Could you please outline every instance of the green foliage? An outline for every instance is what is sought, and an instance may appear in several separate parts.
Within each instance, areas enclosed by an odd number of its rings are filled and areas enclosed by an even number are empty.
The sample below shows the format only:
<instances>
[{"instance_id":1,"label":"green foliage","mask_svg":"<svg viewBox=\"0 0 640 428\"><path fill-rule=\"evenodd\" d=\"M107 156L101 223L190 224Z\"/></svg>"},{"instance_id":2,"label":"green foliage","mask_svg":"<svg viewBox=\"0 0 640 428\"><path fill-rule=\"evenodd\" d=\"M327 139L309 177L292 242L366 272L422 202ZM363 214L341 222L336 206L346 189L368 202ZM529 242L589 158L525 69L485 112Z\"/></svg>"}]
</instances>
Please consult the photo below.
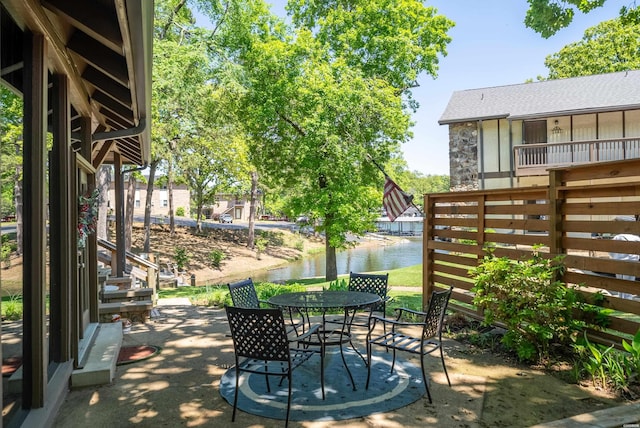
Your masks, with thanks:
<instances>
[{"instance_id":1,"label":"green foliage","mask_svg":"<svg viewBox=\"0 0 640 428\"><path fill-rule=\"evenodd\" d=\"M268 239L267 239L263 237L258 237L255 241L254 245L255 245L257 259L260 259L261 255L266 249L269 243Z\"/></svg>"},{"instance_id":2,"label":"green foliage","mask_svg":"<svg viewBox=\"0 0 640 428\"><path fill-rule=\"evenodd\" d=\"M549 70L549 79L553 79L609 73L619 71L640 69L640 58L637 54L640 50L640 23L623 24L620 19L614 19L599 24L586 30L581 41L569 44L556 53L547 57L544 64Z\"/></svg>"},{"instance_id":3,"label":"green foliage","mask_svg":"<svg viewBox=\"0 0 640 428\"><path fill-rule=\"evenodd\" d=\"M331 2L291 1L287 6L292 18L291 37L284 37L276 29L270 34L260 33L238 51L243 64L252 64L245 69L244 88L239 107L248 137L250 158L271 188L282 189L287 198L286 211L293 213L308 213L313 219L322 219L315 229L326 236L329 252L347 246L347 233L361 234L370 229L380 206L383 177L372 163L367 161L368 154L382 165L399 153L399 145L410 137L411 112L417 105L411 99L411 91L422 74L436 75L438 56L444 55L450 39L446 33L454 24L420 2L395 2L356 0L348 8L337 7ZM335 280L335 266L327 266L327 279Z\"/></svg>"},{"instance_id":4,"label":"green foliage","mask_svg":"<svg viewBox=\"0 0 640 428\"><path fill-rule=\"evenodd\" d=\"M606 0L527 0L530 6L526 14L524 22L526 26L539 33L543 38L548 38L555 34L561 29L567 27L572 21L576 11L587 13L594 9L603 5Z\"/></svg>"},{"instance_id":5,"label":"green foliage","mask_svg":"<svg viewBox=\"0 0 640 428\"><path fill-rule=\"evenodd\" d=\"M176 247L175 250L174 257L177 268L181 271L184 270L185 266L187 265L190 259L190 257L186 249L182 247Z\"/></svg>"},{"instance_id":6,"label":"green foliage","mask_svg":"<svg viewBox=\"0 0 640 428\"><path fill-rule=\"evenodd\" d=\"M208 259L212 267L219 269L221 264L221 261L226 258L226 255L223 250L215 249L208 254Z\"/></svg>"},{"instance_id":7,"label":"green foliage","mask_svg":"<svg viewBox=\"0 0 640 428\"><path fill-rule=\"evenodd\" d=\"M181 217L185 216L185 208L183 207L178 207L176 210L175 215L177 216L181 216Z\"/></svg>"},{"instance_id":8,"label":"green foliage","mask_svg":"<svg viewBox=\"0 0 640 428\"><path fill-rule=\"evenodd\" d=\"M324 287L325 290L334 291L343 291L348 290L348 282L345 278L341 278L330 282L329 285Z\"/></svg>"},{"instance_id":9,"label":"green foliage","mask_svg":"<svg viewBox=\"0 0 640 428\"><path fill-rule=\"evenodd\" d=\"M2 313L5 318L9 320L18 320L22 319L23 313L23 308L22 295L19 293L14 293L9 296L8 300L3 299L2 304Z\"/></svg>"},{"instance_id":10,"label":"green foliage","mask_svg":"<svg viewBox=\"0 0 640 428\"><path fill-rule=\"evenodd\" d=\"M622 340L623 349L625 349L630 355L630 360L632 364L633 369L636 374L636 376L640 378L640 330L638 330L635 335L631 343L628 343L624 340Z\"/></svg>"},{"instance_id":11,"label":"green foliage","mask_svg":"<svg viewBox=\"0 0 640 428\"><path fill-rule=\"evenodd\" d=\"M294 247L296 250L303 251L304 249L304 240L302 239L297 239L294 243Z\"/></svg>"},{"instance_id":12,"label":"green foliage","mask_svg":"<svg viewBox=\"0 0 640 428\"><path fill-rule=\"evenodd\" d=\"M519 358L526 361L548 357L550 343L567 344L584 327L584 323L573 318L573 308L579 305L577 292L554 278L562 272L561 257L546 260L536 251L529 260L514 261L505 257L498 258L489 253L478 267L471 270L470 274L474 281L474 304L484 311L484 323L489 325L497 321L505 323L507 330L502 340L506 347L516 352Z\"/></svg>"},{"instance_id":13,"label":"green foliage","mask_svg":"<svg viewBox=\"0 0 640 428\"><path fill-rule=\"evenodd\" d=\"M578 356L577 366L580 373L590 378L594 384L606 388L611 388L617 391L627 392L630 383L640 381L640 330L637 331L631 343L622 340L623 347L626 352L617 351L612 344L608 347L600 344L590 342L585 333L583 337L574 344L574 349Z\"/></svg>"}]
</instances>

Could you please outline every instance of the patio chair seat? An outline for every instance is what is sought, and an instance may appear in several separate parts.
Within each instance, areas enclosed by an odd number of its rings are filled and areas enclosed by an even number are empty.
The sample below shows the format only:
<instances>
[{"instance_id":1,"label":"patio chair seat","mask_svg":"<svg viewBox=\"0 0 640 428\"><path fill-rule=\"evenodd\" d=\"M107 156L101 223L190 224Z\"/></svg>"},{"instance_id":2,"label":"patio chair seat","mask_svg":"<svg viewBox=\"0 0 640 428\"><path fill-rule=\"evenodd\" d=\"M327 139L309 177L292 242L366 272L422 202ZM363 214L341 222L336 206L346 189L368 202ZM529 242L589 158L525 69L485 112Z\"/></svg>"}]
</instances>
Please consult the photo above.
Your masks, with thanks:
<instances>
[{"instance_id":1,"label":"patio chair seat","mask_svg":"<svg viewBox=\"0 0 640 428\"><path fill-rule=\"evenodd\" d=\"M452 287L446 290L433 292L426 311L424 312L401 308L396 309L397 315L396 319L389 319L377 316L371 316L372 320L367 338L367 366L368 370L366 388L368 388L371 373L372 349L373 345L393 350L393 358L391 368L392 373L395 364L396 350L420 355L422 374L423 380L430 404L432 400L427 381L424 363L424 356L439 349L443 369L450 387L451 383L446 368L442 346L442 334L443 322L450 297L452 293ZM389 333L385 332L381 335L372 335L378 321L390 327ZM422 333L419 337L403 332L407 328L417 326L422 327ZM403 314L411 314L421 318L421 322L411 322L401 321Z\"/></svg>"}]
</instances>

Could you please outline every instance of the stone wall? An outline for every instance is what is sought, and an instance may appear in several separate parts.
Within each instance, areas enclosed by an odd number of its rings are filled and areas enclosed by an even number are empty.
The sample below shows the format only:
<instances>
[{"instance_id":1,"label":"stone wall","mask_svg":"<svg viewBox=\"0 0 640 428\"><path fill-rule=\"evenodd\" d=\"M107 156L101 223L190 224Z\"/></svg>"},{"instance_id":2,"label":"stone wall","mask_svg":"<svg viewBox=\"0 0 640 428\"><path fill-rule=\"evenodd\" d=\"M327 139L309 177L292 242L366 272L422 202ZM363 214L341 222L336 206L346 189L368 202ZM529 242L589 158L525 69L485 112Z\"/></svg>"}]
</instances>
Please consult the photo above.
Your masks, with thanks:
<instances>
[{"instance_id":1,"label":"stone wall","mask_svg":"<svg viewBox=\"0 0 640 428\"><path fill-rule=\"evenodd\" d=\"M478 134L477 123L472 122L449 124L449 145L450 167L450 185L452 191L469 190L478 190Z\"/></svg>"}]
</instances>

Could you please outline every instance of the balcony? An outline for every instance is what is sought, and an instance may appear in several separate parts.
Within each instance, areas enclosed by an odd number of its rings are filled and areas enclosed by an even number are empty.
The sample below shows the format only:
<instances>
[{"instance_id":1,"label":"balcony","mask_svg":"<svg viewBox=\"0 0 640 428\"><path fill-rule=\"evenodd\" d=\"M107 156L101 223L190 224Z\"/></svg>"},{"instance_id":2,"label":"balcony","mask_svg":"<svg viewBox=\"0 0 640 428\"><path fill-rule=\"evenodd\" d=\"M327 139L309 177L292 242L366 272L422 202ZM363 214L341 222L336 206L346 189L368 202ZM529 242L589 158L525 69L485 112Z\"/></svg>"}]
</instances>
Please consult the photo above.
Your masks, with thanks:
<instances>
[{"instance_id":1,"label":"balcony","mask_svg":"<svg viewBox=\"0 0 640 428\"><path fill-rule=\"evenodd\" d=\"M631 138L622 138L607 140L602 140L556 143L531 144L521 145L514 147L515 175L520 176L547 175L547 169L553 167L600 162L640 158L640 136Z\"/></svg>"}]
</instances>

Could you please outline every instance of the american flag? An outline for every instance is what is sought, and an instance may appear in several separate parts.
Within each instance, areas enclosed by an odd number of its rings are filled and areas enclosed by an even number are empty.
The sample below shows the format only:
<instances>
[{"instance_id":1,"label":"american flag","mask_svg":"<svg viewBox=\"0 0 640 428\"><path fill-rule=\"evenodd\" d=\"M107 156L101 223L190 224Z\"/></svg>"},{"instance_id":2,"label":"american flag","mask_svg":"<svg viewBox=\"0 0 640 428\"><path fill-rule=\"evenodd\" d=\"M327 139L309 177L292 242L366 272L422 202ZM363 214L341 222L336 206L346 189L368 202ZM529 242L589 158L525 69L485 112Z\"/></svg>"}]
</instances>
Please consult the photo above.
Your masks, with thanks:
<instances>
[{"instance_id":1,"label":"american flag","mask_svg":"<svg viewBox=\"0 0 640 428\"><path fill-rule=\"evenodd\" d=\"M412 205L413 196L406 193L392 180L387 175L384 187L383 205L391 222L392 222L404 212L408 207Z\"/></svg>"}]
</instances>

